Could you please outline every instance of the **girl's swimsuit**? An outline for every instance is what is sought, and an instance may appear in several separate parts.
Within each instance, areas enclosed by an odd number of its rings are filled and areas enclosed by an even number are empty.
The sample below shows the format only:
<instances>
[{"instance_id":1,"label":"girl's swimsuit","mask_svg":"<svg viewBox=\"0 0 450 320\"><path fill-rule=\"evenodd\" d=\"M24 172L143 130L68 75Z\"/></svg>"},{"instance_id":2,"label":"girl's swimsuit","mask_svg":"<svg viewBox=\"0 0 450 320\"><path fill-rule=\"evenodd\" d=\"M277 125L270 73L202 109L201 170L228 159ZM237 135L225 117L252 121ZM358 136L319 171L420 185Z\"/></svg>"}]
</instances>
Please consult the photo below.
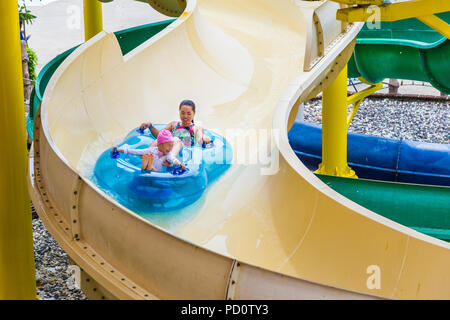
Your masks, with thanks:
<instances>
[{"instance_id":1,"label":"girl's swimsuit","mask_svg":"<svg viewBox=\"0 0 450 320\"><path fill-rule=\"evenodd\" d=\"M195 141L194 124L189 125L191 126L186 127L182 126L180 121L179 121L174 129L173 128L172 135L175 137L177 137L183 142L184 146L193 146L195 145Z\"/></svg>"},{"instance_id":2,"label":"girl's swimsuit","mask_svg":"<svg viewBox=\"0 0 450 320\"><path fill-rule=\"evenodd\" d=\"M171 165L175 164L177 165L181 165L181 163L175 158L171 152L169 154L165 155L160 152L157 147L148 147L150 148L142 149L132 149L124 148L124 153L126 154L141 155L148 154L150 153L154 155L154 159L153 166L157 171L161 171L162 169L162 164L166 161L168 161Z\"/></svg>"}]
</instances>

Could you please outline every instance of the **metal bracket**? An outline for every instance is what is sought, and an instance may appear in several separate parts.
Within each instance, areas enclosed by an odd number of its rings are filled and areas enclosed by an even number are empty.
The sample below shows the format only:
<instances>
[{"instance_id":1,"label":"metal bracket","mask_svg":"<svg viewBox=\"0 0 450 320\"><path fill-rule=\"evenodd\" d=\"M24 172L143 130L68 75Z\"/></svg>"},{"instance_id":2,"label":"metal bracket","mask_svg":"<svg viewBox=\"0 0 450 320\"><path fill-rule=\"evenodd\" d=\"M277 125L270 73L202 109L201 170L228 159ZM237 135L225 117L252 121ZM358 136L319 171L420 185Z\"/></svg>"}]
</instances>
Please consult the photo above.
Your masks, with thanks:
<instances>
[{"instance_id":1,"label":"metal bracket","mask_svg":"<svg viewBox=\"0 0 450 320\"><path fill-rule=\"evenodd\" d=\"M71 202L70 215L71 219L71 223L72 239L78 241L81 239L80 232L79 214L78 211L79 197L83 182L84 181L80 178L82 177L77 176L74 181L72 191Z\"/></svg>"},{"instance_id":2,"label":"metal bracket","mask_svg":"<svg viewBox=\"0 0 450 320\"><path fill-rule=\"evenodd\" d=\"M350 25L349 23L335 20L336 13L343 5L327 1L318 6L313 10L309 10L306 18L309 20L307 34L306 50L304 60L304 71L306 72L311 71L314 67L341 38L349 29Z\"/></svg>"},{"instance_id":3,"label":"metal bracket","mask_svg":"<svg viewBox=\"0 0 450 320\"><path fill-rule=\"evenodd\" d=\"M347 104L348 106L352 104L353 104L353 107L350 113L347 117L347 128L348 128L355 115L358 110L360 105L364 99L379 90L383 88L383 83L381 82L377 84L372 84L368 83L362 79L359 79L363 82L367 84L370 84L371 86L365 89L354 94L347 98Z\"/></svg>"},{"instance_id":4,"label":"metal bracket","mask_svg":"<svg viewBox=\"0 0 450 320\"><path fill-rule=\"evenodd\" d=\"M241 263L237 260L233 260L228 281L226 295L226 300L233 300L235 296L236 292L236 287L238 282L240 270Z\"/></svg>"},{"instance_id":5,"label":"metal bracket","mask_svg":"<svg viewBox=\"0 0 450 320\"><path fill-rule=\"evenodd\" d=\"M313 21L315 26L317 39L317 53L319 57L320 57L324 56L325 52L324 44L323 29L318 16L316 12L314 12L313 15Z\"/></svg>"}]
</instances>

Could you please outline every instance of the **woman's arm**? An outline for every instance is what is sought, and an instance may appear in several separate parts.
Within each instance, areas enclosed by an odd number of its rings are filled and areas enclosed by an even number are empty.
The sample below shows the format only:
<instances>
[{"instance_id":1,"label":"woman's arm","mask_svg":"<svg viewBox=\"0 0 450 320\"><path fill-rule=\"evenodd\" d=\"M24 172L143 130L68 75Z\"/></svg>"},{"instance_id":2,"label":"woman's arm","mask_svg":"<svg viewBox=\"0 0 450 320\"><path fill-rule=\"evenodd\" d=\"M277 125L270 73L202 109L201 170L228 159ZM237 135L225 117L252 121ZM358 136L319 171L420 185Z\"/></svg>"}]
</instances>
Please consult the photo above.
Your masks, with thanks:
<instances>
[{"instance_id":1,"label":"woman's arm","mask_svg":"<svg viewBox=\"0 0 450 320\"><path fill-rule=\"evenodd\" d=\"M169 123L168 124L164 129L168 130L168 131L172 132L174 128L176 123L177 123L177 121L173 121Z\"/></svg>"},{"instance_id":2,"label":"woman's arm","mask_svg":"<svg viewBox=\"0 0 450 320\"><path fill-rule=\"evenodd\" d=\"M140 125L140 129L143 129L150 128L150 130L151 134L155 137L157 137L159 133L159 130L157 128L153 127L152 123L150 122L145 122L147 123L143 123Z\"/></svg>"},{"instance_id":3,"label":"woman's arm","mask_svg":"<svg viewBox=\"0 0 450 320\"><path fill-rule=\"evenodd\" d=\"M204 130L201 126L197 126L196 124L195 138L199 145L201 145L204 143L208 144L209 142L210 144L211 139L204 134Z\"/></svg>"},{"instance_id":4,"label":"woman's arm","mask_svg":"<svg viewBox=\"0 0 450 320\"><path fill-rule=\"evenodd\" d=\"M154 127L153 126L151 122L145 122L147 123L142 123L140 127L142 129L150 128L150 131L152 135L156 138L160 132L161 131ZM175 122L176 124L176 121L173 121L169 123L164 129L168 130L172 132L174 125Z\"/></svg>"}]
</instances>

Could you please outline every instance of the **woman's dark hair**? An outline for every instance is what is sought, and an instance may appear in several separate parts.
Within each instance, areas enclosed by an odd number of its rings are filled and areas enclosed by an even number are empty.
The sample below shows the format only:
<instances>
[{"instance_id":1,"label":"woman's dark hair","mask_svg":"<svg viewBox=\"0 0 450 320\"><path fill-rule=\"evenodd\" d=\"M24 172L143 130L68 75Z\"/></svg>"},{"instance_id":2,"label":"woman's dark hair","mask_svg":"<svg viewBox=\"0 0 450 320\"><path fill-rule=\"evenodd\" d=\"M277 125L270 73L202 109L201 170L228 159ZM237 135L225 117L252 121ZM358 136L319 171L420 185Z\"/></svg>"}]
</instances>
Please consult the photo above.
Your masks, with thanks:
<instances>
[{"instance_id":1,"label":"woman's dark hair","mask_svg":"<svg viewBox=\"0 0 450 320\"><path fill-rule=\"evenodd\" d=\"M180 110L182 106L190 106L195 114L196 110L195 109L195 103L191 100L184 100L180 103L179 107L179 111ZM194 120L192 120L192 123L194 123Z\"/></svg>"}]
</instances>

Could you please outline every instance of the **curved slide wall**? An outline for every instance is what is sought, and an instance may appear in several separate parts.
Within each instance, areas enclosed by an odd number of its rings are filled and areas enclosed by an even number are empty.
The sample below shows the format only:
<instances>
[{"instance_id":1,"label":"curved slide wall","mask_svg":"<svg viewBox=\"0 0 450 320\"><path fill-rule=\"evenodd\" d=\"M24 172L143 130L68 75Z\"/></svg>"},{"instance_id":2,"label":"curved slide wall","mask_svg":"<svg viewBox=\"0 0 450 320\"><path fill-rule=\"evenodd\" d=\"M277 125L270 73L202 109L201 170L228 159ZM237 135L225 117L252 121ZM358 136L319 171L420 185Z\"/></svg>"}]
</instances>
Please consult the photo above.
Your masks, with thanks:
<instances>
[{"instance_id":1,"label":"curved slide wall","mask_svg":"<svg viewBox=\"0 0 450 320\"><path fill-rule=\"evenodd\" d=\"M44 67L39 73L35 86L32 91L30 99L30 112L27 118L27 132L31 139L33 139L33 130L34 118L41 104L46 87L54 73L60 65L78 46L76 46L65 51L54 58L48 63ZM162 30L175 20L172 19L171 20L163 21L140 26L114 32L124 55L131 51L139 45L147 40Z\"/></svg>"},{"instance_id":2,"label":"curved slide wall","mask_svg":"<svg viewBox=\"0 0 450 320\"><path fill-rule=\"evenodd\" d=\"M334 20L336 5L332 3L279 1L189 1L186 10L179 19L158 35L123 57L114 35L102 33L77 49L61 64L49 83L34 130L34 177L30 181L33 200L42 219L52 234L75 261L115 298L365 298L379 296L397 298L448 298L450 257L448 243L425 236L382 217L350 201L328 187L301 163L289 145L287 133L300 103L314 95L330 82L350 57L359 25L350 25L342 35L333 34L341 25ZM279 150L278 170L269 173L266 166L235 164L207 193L195 209L195 216L185 224L173 230L164 230L121 206L99 190L89 179L89 171L99 154L144 119L153 119L157 113L159 122L167 122L177 117L177 104L185 97L193 98L199 106L196 119L212 129L265 129L275 132L276 148L267 138L265 150ZM327 40L326 54L309 72L304 72L303 63L306 50L311 48L313 13L321 5L326 6L321 17ZM367 286L367 267L378 265L382 275L381 288Z\"/></svg>"}]
</instances>

